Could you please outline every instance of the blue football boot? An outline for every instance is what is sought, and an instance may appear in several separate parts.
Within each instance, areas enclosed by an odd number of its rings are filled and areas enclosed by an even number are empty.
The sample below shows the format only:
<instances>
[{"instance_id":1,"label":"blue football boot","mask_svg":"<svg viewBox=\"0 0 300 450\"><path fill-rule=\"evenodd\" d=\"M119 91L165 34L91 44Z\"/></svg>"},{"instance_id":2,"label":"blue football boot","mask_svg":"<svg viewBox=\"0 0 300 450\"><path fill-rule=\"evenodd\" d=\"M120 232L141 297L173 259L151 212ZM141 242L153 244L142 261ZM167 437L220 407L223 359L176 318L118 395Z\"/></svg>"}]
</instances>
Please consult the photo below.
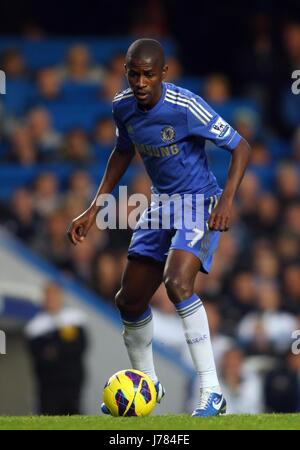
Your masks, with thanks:
<instances>
[{"instance_id":1,"label":"blue football boot","mask_svg":"<svg viewBox=\"0 0 300 450\"><path fill-rule=\"evenodd\" d=\"M193 417L208 417L213 416L222 415L226 413L226 401L222 394L217 393L212 391L208 389L203 389L200 393L200 400L199 405L192 414Z\"/></svg>"},{"instance_id":2,"label":"blue football boot","mask_svg":"<svg viewBox=\"0 0 300 450\"><path fill-rule=\"evenodd\" d=\"M105 404L106 403L102 403L100 407L102 413L108 415L110 415L110 413L108 409Z\"/></svg>"},{"instance_id":3,"label":"blue football boot","mask_svg":"<svg viewBox=\"0 0 300 450\"><path fill-rule=\"evenodd\" d=\"M155 385L155 387L157 395L156 402L159 403L160 403L162 399L165 394L165 390L162 384L158 381Z\"/></svg>"}]
</instances>

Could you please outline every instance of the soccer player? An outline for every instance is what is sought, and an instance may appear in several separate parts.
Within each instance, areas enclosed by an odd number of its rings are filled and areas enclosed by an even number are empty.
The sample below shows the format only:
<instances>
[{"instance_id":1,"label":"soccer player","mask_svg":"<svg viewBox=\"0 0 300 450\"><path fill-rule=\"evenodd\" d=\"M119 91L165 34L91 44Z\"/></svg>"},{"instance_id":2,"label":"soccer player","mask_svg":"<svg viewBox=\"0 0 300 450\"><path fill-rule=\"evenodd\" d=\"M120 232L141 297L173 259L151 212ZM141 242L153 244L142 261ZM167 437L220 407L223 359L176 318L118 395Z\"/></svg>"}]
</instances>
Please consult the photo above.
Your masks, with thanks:
<instances>
[{"instance_id":1,"label":"soccer player","mask_svg":"<svg viewBox=\"0 0 300 450\"><path fill-rule=\"evenodd\" d=\"M209 272L221 232L228 230L233 200L246 168L249 157L249 144L200 97L189 91L164 81L167 71L163 49L158 41L150 39L141 39L134 42L127 51L125 69L130 88L116 95L113 101L113 114L117 129L116 145L111 155L104 175L96 195L89 208L74 220L69 227L68 234L72 244L83 242L98 213L97 199L99 195L110 193L117 184L128 167L136 151L140 153L153 186L153 192L171 194L202 194L204 198L204 230L194 228L194 237L188 236L185 228L156 229L145 229L139 226L150 217L151 210L160 206L153 204L142 216L133 233L128 253L128 261L123 275L121 288L115 298L124 326L123 336L132 367L148 374L156 386L158 403L164 394L164 390L156 375L153 361L152 346L153 325L149 301L161 283L165 284L169 298L174 304L181 319L188 345L200 383L199 402L193 416L212 416L225 413L226 403L220 388L213 355L206 312L202 302L194 290L194 283L198 271ZM231 153L231 162L224 190L220 189L214 176L208 167L205 145L207 139ZM102 412L109 413L104 404Z\"/></svg>"}]
</instances>

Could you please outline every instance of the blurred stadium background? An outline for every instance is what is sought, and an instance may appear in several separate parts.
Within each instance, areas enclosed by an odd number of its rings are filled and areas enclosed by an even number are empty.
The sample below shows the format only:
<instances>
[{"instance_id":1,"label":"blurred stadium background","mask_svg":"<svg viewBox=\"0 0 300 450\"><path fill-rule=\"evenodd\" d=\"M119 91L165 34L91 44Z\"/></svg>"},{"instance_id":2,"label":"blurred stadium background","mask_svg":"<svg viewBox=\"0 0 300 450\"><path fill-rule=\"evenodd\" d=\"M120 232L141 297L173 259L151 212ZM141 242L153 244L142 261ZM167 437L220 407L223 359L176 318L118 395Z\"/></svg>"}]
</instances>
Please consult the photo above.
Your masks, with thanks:
<instances>
[{"instance_id":1,"label":"blurred stadium background","mask_svg":"<svg viewBox=\"0 0 300 450\"><path fill-rule=\"evenodd\" d=\"M291 352L292 332L300 328L300 199L299 195L300 143L300 95L292 95L292 71L300 68L300 16L297 1L273 2L253 2L247 6L238 2L147 1L141 2L101 1L86 8L55 1L45 4L35 1L1 1L0 69L6 73L6 94L0 97L0 327L7 335L7 354L0 356L0 414L30 414L36 412L37 402L32 365L24 335L24 327L41 308L43 287L50 279L59 282L63 288L66 303L85 312L88 341L85 384L82 394L82 412L89 414L98 413L101 389L110 374L129 365L122 344L121 327L113 302L125 261L131 231L100 231L94 228L83 245L72 247L66 239L66 229L71 220L87 207L100 180L113 145L115 131L111 116L111 100L115 93L124 87L123 60L128 45L137 37L155 37L163 43L168 59L169 71L168 80L200 94L249 141L252 147L251 162L236 199L231 230L223 234L210 277L199 276L198 291L205 302L210 323L217 364L230 412L300 411L300 356ZM157 413L189 411L193 408L193 393L196 389L179 322L162 287L152 300L155 313L156 356L162 381L167 385L168 397ZM142 192L149 195L149 183L138 157L120 183L128 185L129 193ZM224 184L229 159L227 153L207 144L210 165L220 184Z\"/></svg>"}]
</instances>

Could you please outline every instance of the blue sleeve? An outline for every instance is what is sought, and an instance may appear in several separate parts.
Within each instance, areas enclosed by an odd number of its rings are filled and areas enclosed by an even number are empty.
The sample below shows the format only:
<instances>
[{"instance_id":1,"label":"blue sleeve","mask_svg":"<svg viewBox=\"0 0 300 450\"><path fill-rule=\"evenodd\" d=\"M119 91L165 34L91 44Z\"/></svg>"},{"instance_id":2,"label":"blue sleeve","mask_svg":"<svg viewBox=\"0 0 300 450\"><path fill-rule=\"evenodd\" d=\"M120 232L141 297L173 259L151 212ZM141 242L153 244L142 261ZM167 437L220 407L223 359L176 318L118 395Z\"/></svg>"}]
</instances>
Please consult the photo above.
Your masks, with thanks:
<instances>
[{"instance_id":1,"label":"blue sleeve","mask_svg":"<svg viewBox=\"0 0 300 450\"><path fill-rule=\"evenodd\" d=\"M194 96L196 97L190 99L189 106L187 109L187 119L189 134L193 136L199 137L210 140L218 147L231 151L236 148L242 137L200 97Z\"/></svg>"},{"instance_id":2,"label":"blue sleeve","mask_svg":"<svg viewBox=\"0 0 300 450\"><path fill-rule=\"evenodd\" d=\"M117 116L116 112L113 109L113 116L116 126L116 142L115 146L118 150L119 151L123 152L132 151L134 145L131 140L128 134L126 127L122 122Z\"/></svg>"}]
</instances>

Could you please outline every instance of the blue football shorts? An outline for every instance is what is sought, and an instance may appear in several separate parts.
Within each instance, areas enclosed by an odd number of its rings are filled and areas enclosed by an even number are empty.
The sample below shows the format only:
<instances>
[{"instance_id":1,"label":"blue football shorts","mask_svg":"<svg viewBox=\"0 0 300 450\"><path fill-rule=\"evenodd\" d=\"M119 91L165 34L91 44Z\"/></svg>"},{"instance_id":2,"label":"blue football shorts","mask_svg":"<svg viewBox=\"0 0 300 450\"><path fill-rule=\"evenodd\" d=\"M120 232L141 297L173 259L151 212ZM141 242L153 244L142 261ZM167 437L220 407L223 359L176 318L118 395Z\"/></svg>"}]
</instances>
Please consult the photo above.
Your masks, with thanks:
<instances>
[{"instance_id":1,"label":"blue football shorts","mask_svg":"<svg viewBox=\"0 0 300 450\"><path fill-rule=\"evenodd\" d=\"M162 226L162 216L165 206L154 200L149 208L144 211L134 229L128 252L128 259L150 258L159 263L164 264L167 258L169 251L174 249L186 251L195 255L200 261L200 270L205 273L209 273L212 263L213 255L218 245L220 237L220 231L209 231L208 224L209 216L219 200L220 195L215 195L206 199L202 198L200 207L201 213L199 217L199 223L197 223L195 209L197 202L193 195L191 209L194 222L186 224L184 220L178 222L178 215L176 207L169 207L170 223L167 229ZM182 208L179 213L182 214ZM180 226L177 225L181 222Z\"/></svg>"}]
</instances>

